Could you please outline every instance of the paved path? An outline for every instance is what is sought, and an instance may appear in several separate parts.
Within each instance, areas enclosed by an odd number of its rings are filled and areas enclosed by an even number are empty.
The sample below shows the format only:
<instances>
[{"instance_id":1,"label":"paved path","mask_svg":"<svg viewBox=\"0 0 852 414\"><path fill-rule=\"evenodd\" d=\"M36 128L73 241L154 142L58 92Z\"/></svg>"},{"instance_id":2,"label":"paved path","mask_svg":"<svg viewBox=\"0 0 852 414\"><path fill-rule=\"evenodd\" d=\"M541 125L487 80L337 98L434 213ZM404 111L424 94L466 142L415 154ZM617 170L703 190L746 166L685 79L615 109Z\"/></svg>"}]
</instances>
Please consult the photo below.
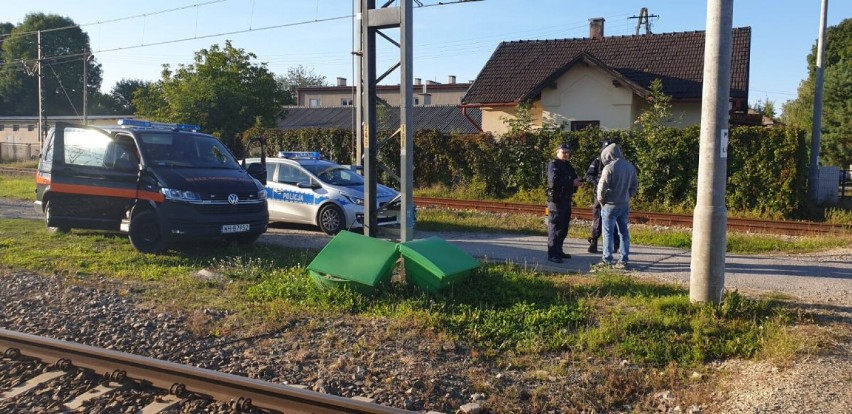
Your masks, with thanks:
<instances>
[{"instance_id":1,"label":"paved path","mask_svg":"<svg viewBox=\"0 0 852 414\"><path fill-rule=\"evenodd\" d=\"M754 256L733 254L727 254L725 284L727 288L760 292L780 292L810 302L827 303L844 306L852 306L852 247L814 254ZM546 260L546 237L510 234L435 232L418 232L415 237L437 236L451 242L470 254L485 261L497 263L510 262L525 267L554 272L588 273L591 265L601 260L601 255L586 253L587 244L585 240L566 239L565 250L574 257L559 265ZM630 274L640 276L644 275L689 285L691 251L679 249L631 245Z\"/></svg>"}]
</instances>

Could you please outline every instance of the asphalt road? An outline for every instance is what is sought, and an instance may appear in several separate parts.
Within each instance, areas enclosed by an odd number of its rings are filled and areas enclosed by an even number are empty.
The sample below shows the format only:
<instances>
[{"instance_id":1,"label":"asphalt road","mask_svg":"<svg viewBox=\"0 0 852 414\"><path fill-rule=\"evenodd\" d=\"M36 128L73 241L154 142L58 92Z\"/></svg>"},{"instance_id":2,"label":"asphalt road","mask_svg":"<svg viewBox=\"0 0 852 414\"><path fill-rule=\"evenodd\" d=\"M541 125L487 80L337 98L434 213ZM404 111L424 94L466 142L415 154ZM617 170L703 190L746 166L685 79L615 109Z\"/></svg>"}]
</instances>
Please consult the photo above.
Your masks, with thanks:
<instances>
[{"instance_id":1,"label":"asphalt road","mask_svg":"<svg viewBox=\"0 0 852 414\"><path fill-rule=\"evenodd\" d=\"M727 254L725 262L725 285L727 289L734 289L747 293L762 293L779 292L804 302L828 304L847 307L852 306L852 246L825 252L796 255L749 255ZM415 231L415 239L438 236L484 262L497 263L509 262L527 268L556 273L588 274L591 265L600 261L600 256L586 253L586 240L566 239L565 250L573 256L560 265L546 261L546 236L491 233L432 232ZM629 274L636 277L646 277L685 285L689 284L691 251L681 249L632 245ZM276 224L258 241L297 247L320 249L332 238L311 227ZM0 199L0 217L21 217L39 219L30 202Z\"/></svg>"}]
</instances>

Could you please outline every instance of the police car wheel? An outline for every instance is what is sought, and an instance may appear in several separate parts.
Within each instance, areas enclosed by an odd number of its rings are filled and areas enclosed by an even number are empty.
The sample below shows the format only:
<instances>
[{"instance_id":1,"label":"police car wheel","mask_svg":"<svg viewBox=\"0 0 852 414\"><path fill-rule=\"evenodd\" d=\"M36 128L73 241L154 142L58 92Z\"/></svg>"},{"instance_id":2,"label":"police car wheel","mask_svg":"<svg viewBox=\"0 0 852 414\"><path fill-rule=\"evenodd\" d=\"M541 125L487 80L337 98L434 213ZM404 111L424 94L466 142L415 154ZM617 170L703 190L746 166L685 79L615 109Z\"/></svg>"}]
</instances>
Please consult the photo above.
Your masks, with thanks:
<instances>
[{"instance_id":1,"label":"police car wheel","mask_svg":"<svg viewBox=\"0 0 852 414\"><path fill-rule=\"evenodd\" d=\"M335 235L341 231L344 227L345 217L343 212L337 205L329 204L320 210L318 218L318 223L321 230L330 235Z\"/></svg>"},{"instance_id":2,"label":"police car wheel","mask_svg":"<svg viewBox=\"0 0 852 414\"><path fill-rule=\"evenodd\" d=\"M167 250L169 243L168 238L161 233L159 224L156 215L153 211L143 211L133 216L130 223L129 236L130 241L133 247L137 250L144 253L159 253Z\"/></svg>"},{"instance_id":3,"label":"police car wheel","mask_svg":"<svg viewBox=\"0 0 852 414\"><path fill-rule=\"evenodd\" d=\"M48 225L49 219L53 214L53 209L51 208L50 201L47 201L45 205L44 212L45 224L49 226L47 226L48 232L53 233L68 233L71 229L67 227L52 227Z\"/></svg>"}]
</instances>

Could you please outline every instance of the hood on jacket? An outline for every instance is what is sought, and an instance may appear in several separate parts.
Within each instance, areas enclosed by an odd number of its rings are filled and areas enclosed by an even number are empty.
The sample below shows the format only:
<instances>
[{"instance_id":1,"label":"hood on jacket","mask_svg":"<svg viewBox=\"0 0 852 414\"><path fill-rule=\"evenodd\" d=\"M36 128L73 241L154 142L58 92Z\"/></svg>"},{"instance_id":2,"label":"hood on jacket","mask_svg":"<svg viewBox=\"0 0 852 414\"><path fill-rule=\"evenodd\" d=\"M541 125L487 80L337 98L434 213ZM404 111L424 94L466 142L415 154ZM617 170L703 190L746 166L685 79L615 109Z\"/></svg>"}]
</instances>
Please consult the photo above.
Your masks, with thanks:
<instances>
[{"instance_id":1,"label":"hood on jacket","mask_svg":"<svg viewBox=\"0 0 852 414\"><path fill-rule=\"evenodd\" d=\"M613 143L604 148L601 152L600 158L603 165L607 165L612 162L623 157L620 149L617 144Z\"/></svg>"}]
</instances>

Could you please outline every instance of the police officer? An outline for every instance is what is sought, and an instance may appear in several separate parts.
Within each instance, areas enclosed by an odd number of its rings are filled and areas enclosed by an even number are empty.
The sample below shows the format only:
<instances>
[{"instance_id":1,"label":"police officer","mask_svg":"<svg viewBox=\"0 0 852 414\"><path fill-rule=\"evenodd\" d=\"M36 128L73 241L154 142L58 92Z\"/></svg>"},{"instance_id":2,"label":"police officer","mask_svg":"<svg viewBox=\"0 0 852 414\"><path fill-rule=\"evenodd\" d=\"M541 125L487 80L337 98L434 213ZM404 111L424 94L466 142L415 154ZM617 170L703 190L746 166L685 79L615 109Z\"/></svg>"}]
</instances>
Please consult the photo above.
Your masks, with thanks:
<instances>
[{"instance_id":1,"label":"police officer","mask_svg":"<svg viewBox=\"0 0 852 414\"><path fill-rule=\"evenodd\" d=\"M593 203L593 221L590 238L588 238L589 246L587 250L590 253L598 253L598 241L602 234L601 209L601 205L595 196ZM589 165L584 178L586 182L592 185L593 192L595 192L597 187L598 181L603 170L604 165L599 157L595 157ZM619 249L619 238L617 228L614 231L614 250L616 253ZM605 138L601 143L601 151L612 142Z\"/></svg>"},{"instance_id":2,"label":"police officer","mask_svg":"<svg viewBox=\"0 0 852 414\"><path fill-rule=\"evenodd\" d=\"M571 148L567 143L563 143L557 150L556 157L547 164L547 194L549 218L548 223L548 260L557 263L562 263L564 259L571 258L569 254L563 252L563 243L568 231L571 215L572 198L575 190L582 182L570 162Z\"/></svg>"}]
</instances>

